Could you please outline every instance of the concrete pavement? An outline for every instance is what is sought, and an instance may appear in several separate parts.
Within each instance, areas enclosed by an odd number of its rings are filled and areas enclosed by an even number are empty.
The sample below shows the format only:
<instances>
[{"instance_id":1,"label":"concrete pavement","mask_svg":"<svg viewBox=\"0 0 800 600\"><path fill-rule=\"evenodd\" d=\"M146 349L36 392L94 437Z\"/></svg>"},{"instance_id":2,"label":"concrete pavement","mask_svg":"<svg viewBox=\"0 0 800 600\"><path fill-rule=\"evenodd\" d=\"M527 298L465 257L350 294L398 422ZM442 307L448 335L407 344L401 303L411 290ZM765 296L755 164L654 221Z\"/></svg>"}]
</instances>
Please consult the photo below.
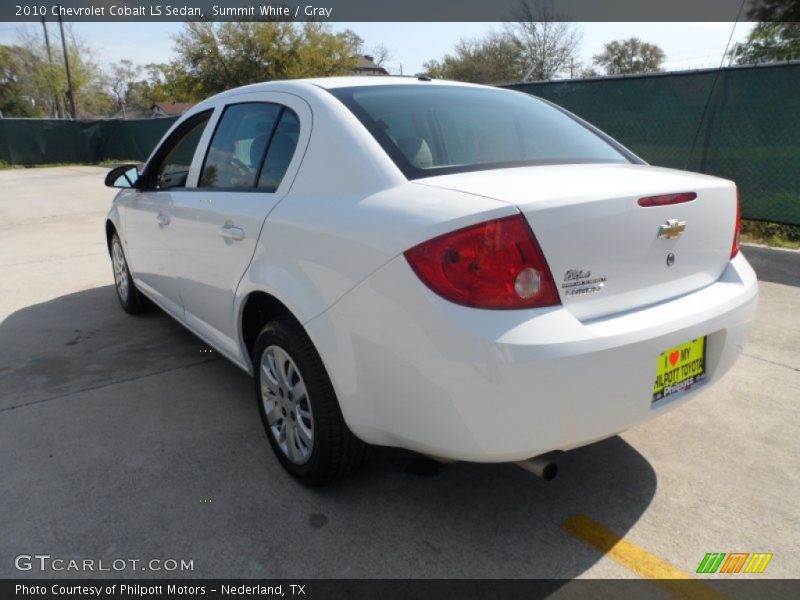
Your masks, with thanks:
<instances>
[{"instance_id":1,"label":"concrete pavement","mask_svg":"<svg viewBox=\"0 0 800 600\"><path fill-rule=\"evenodd\" d=\"M263 436L248 376L207 349L203 343L159 311L132 318L119 309L104 240L103 218L114 192L102 186L104 170L92 166L0 171L0 571L0 577L66 575L15 570L15 556L41 552L66 558L193 560L192 572L122 571L121 576L246 577L503 577L518 578L637 577L641 574L562 529L564 521L583 514L689 575L707 552L772 552L769 577L800 577L800 556L795 549L800 532L800 437L797 402L800 397L800 298L800 254L781 255L779 272L773 273L770 251L744 249L768 280L762 283L757 327L739 363L722 382L691 403L620 436L564 455L559 478L548 484L512 465L433 464L401 451L378 449L362 473L338 485L313 491L300 486L283 472Z\"/></svg>"}]
</instances>

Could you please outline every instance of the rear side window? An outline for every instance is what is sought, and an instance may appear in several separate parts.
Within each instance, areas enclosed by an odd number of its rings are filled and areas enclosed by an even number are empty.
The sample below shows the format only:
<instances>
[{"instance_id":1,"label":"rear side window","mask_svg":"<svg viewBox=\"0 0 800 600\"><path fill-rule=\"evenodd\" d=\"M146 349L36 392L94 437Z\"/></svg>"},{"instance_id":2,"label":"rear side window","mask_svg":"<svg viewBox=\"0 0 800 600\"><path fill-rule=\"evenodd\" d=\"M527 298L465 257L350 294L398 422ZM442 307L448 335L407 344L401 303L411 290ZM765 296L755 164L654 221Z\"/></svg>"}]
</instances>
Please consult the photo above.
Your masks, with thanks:
<instances>
[{"instance_id":1,"label":"rear side window","mask_svg":"<svg viewBox=\"0 0 800 600\"><path fill-rule=\"evenodd\" d=\"M203 188L242 189L249 189L255 186L267 147L283 108L279 104L265 103L244 103L227 106L215 131L208 150L198 185Z\"/></svg>"},{"instance_id":2,"label":"rear side window","mask_svg":"<svg viewBox=\"0 0 800 600\"><path fill-rule=\"evenodd\" d=\"M277 190L290 163L296 148L299 136L299 122L296 114L290 109L284 108L278 124L271 139L258 182L258 188L264 191L273 192Z\"/></svg>"},{"instance_id":3,"label":"rear side window","mask_svg":"<svg viewBox=\"0 0 800 600\"><path fill-rule=\"evenodd\" d=\"M346 105L365 126L409 179L453 172L540 164L562 164L596 162L630 163L624 152L609 141L553 106L526 94L495 89L440 85L384 85L330 89L331 93Z\"/></svg>"}]
</instances>

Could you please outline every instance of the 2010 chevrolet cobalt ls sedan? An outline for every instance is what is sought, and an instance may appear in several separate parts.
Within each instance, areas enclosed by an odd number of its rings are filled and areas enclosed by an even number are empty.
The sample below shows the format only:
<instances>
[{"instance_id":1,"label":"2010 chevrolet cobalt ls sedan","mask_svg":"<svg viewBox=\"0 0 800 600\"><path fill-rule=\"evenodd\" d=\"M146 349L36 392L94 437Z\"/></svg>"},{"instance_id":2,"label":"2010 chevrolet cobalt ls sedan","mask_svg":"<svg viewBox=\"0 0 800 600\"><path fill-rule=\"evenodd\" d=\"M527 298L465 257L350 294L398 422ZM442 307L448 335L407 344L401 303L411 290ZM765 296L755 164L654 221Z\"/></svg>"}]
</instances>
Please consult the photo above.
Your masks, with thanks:
<instances>
[{"instance_id":1,"label":"2010 chevrolet cobalt ls sedan","mask_svg":"<svg viewBox=\"0 0 800 600\"><path fill-rule=\"evenodd\" d=\"M521 460L603 439L673 408L721 377L738 357L753 319L757 296L756 277L738 247L739 215L736 185L719 178L650 166L591 125L545 101L518 92L450 82L368 77L274 82L233 89L196 105L172 127L142 169L126 165L110 172L106 183L120 188L105 225L119 299L126 312L139 313L149 299L254 377L256 397L268 439L285 469L308 484L332 480L355 468L369 444L400 446L442 459L494 462Z\"/></svg>"}]
</instances>

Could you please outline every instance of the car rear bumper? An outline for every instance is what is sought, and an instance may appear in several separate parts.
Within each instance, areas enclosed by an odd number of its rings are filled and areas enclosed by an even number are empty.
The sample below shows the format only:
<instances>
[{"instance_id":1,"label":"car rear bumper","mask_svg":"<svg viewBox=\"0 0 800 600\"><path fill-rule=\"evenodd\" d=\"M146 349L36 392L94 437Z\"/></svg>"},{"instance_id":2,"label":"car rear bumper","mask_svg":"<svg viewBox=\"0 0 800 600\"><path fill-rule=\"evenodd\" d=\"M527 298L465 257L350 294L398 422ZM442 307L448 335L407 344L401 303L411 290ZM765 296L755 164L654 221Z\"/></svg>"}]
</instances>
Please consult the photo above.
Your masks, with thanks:
<instances>
[{"instance_id":1,"label":"car rear bumper","mask_svg":"<svg viewBox=\"0 0 800 600\"><path fill-rule=\"evenodd\" d=\"M403 447L447 459L493 462L520 460L554 450L565 450L603 439L659 415L695 396L729 370L742 350L756 311L757 287L755 273L740 253L716 283L690 294L640 309L581 323L565 307L519 311L487 311L453 305L432 293L419 282L402 256L395 258L351 291L326 312L306 324L331 376L346 421L356 435L370 443ZM689 390L652 403L652 387L659 353L700 336L707 336L706 378Z\"/></svg>"}]
</instances>

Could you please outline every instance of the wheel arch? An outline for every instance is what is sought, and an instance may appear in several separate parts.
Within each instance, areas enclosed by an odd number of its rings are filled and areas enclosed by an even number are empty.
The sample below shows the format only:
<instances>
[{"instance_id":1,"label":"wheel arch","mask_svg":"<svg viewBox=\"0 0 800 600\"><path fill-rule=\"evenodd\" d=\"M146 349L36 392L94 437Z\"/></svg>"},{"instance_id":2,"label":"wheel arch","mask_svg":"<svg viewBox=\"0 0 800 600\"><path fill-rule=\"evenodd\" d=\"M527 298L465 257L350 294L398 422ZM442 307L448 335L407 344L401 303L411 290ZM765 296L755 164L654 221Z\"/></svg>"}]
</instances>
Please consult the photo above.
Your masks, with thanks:
<instances>
[{"instance_id":1,"label":"wheel arch","mask_svg":"<svg viewBox=\"0 0 800 600\"><path fill-rule=\"evenodd\" d=\"M113 234L116 232L124 246L125 241L122 239L121 226L120 228L121 217L116 198L106 217L104 229L106 239L107 249L110 256L111 250L111 242Z\"/></svg>"},{"instance_id":2,"label":"wheel arch","mask_svg":"<svg viewBox=\"0 0 800 600\"><path fill-rule=\"evenodd\" d=\"M109 218L105 221L105 232L107 247L110 256L111 250L111 241L114 233L118 233L117 228L114 222Z\"/></svg>"},{"instance_id":3,"label":"wheel arch","mask_svg":"<svg viewBox=\"0 0 800 600\"><path fill-rule=\"evenodd\" d=\"M317 353L334 389L345 423L355 433L353 425L353 416L349 414L342 400L342 392L340 378L332 370L336 363L323 351L332 347L330 343L324 343L324 338L335 333L328 320L315 328L310 323L317 317L306 318L302 310L304 306L301 302L296 305L286 301L287 299L260 286L242 294L238 312L238 331L242 358L251 369L249 372L254 375L257 367L253 362L253 355L258 335L263 327L268 321L281 317L291 319L308 338Z\"/></svg>"},{"instance_id":4,"label":"wheel arch","mask_svg":"<svg viewBox=\"0 0 800 600\"><path fill-rule=\"evenodd\" d=\"M246 357L252 360L253 353L258 335L265 324L278 318L288 318L292 320L305 330L301 322L290 308L282 301L271 293L261 290L253 290L242 300L242 307L240 311L239 328L240 339L246 353Z\"/></svg>"}]
</instances>

